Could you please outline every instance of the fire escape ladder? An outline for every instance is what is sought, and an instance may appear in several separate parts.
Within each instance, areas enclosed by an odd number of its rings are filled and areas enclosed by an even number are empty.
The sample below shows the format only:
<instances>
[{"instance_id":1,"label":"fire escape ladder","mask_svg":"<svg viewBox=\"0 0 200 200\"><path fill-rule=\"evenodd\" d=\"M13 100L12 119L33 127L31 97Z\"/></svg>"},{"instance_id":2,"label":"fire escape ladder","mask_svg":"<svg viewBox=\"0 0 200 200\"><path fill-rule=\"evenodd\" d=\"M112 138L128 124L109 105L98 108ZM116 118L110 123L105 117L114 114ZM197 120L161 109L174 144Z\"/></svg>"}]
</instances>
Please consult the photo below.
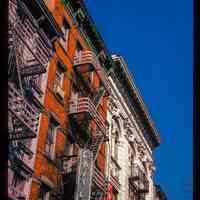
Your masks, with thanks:
<instances>
[{"instance_id":1,"label":"fire escape ladder","mask_svg":"<svg viewBox=\"0 0 200 200\"><path fill-rule=\"evenodd\" d=\"M19 85L21 92L21 93L24 98L24 91L22 85L22 79L20 71L20 66L24 65L23 64L23 62L21 62L21 56L19 50L18 48L17 50L17 45L18 43L16 38L16 42L17 44L15 46L16 52L15 50L16 56L16 68L18 77Z\"/></svg>"},{"instance_id":2,"label":"fire escape ladder","mask_svg":"<svg viewBox=\"0 0 200 200\"><path fill-rule=\"evenodd\" d=\"M97 93L93 99L93 102L96 108L98 108L99 105L103 96L104 96L106 91L104 87L100 87Z\"/></svg>"},{"instance_id":3,"label":"fire escape ladder","mask_svg":"<svg viewBox=\"0 0 200 200\"><path fill-rule=\"evenodd\" d=\"M106 178L104 174L96 167L94 165L93 170L93 178L92 176L93 185L96 185L98 189L96 189L93 193L92 191L91 198L93 200L98 200L103 199L107 191L107 187L108 183Z\"/></svg>"},{"instance_id":4,"label":"fire escape ladder","mask_svg":"<svg viewBox=\"0 0 200 200\"><path fill-rule=\"evenodd\" d=\"M104 139L104 135L103 135L100 133L96 134L92 139L92 141L89 145L90 152L91 150L93 154L93 161L94 163L96 159L102 143L103 143Z\"/></svg>"},{"instance_id":5,"label":"fire escape ladder","mask_svg":"<svg viewBox=\"0 0 200 200\"><path fill-rule=\"evenodd\" d=\"M14 86L13 84L9 83L8 104L9 111L9 115L11 115L10 121L10 125L12 121L13 122L14 134L9 134L9 139L11 140L24 139L33 138L36 136L38 124L39 116L38 112L33 109L32 106L29 105L24 98L18 91Z\"/></svg>"},{"instance_id":6,"label":"fire escape ladder","mask_svg":"<svg viewBox=\"0 0 200 200\"><path fill-rule=\"evenodd\" d=\"M46 67L50 57L52 56L52 48L49 40L43 31L39 26L36 20L32 15L26 6L22 1L18 1L17 4L18 8L21 12L23 16L22 15L20 19L17 15L16 5L9 1L9 26L10 24L9 30L10 28L9 33L16 37L20 42L23 47L20 57L21 57L22 63L18 66L20 66L21 74L23 76L29 76L38 75L46 72ZM13 44L14 39L16 44L16 39L11 37L9 40L9 46L11 47Z\"/></svg>"},{"instance_id":7,"label":"fire escape ladder","mask_svg":"<svg viewBox=\"0 0 200 200\"><path fill-rule=\"evenodd\" d=\"M100 63L98 59L95 54L91 51L89 51L85 50L87 51L82 51L79 55L75 56L74 61L74 67L78 67L78 69L80 65L89 64L90 67L85 71L90 71L92 70L96 72L104 87L108 93L110 92L110 88L106 72L105 72ZM80 70L81 72L81 69Z\"/></svg>"}]
</instances>

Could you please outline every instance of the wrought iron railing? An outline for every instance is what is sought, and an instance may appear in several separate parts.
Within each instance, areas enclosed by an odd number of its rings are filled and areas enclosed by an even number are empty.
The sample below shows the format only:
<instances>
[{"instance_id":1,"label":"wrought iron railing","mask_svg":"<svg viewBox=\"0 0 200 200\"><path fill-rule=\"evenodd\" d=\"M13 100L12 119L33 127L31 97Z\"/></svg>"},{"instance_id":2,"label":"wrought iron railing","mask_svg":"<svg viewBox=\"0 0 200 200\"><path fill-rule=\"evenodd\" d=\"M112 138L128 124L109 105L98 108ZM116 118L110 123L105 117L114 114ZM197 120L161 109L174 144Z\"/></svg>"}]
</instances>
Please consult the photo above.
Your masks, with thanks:
<instances>
[{"instance_id":1,"label":"wrought iron railing","mask_svg":"<svg viewBox=\"0 0 200 200\"><path fill-rule=\"evenodd\" d=\"M34 70L41 70L44 72L49 61L49 59L52 55L52 51L51 44L48 38L41 28L40 29L38 24L34 17L33 17L31 13L23 2L18 1L17 3L18 9L19 7L23 14L23 17L20 17L17 15L16 6L14 3L9 2L9 16L10 16L9 20L11 28L10 27L13 36L16 36L13 38L19 38L21 42L25 45L23 49L23 54L26 53L31 54L35 61L37 61L40 66L36 67L35 63L34 66ZM28 61L24 60L24 65L27 66L31 65ZM26 74L29 69L24 68L24 70Z\"/></svg>"},{"instance_id":2,"label":"wrought iron railing","mask_svg":"<svg viewBox=\"0 0 200 200\"><path fill-rule=\"evenodd\" d=\"M95 54L91 51L83 51L77 56L75 56L74 61L74 66L76 66L84 64L91 64L94 68L94 69L101 80L105 88L108 92L110 92L110 88L108 80L106 73L98 60Z\"/></svg>"},{"instance_id":3,"label":"wrought iron railing","mask_svg":"<svg viewBox=\"0 0 200 200\"><path fill-rule=\"evenodd\" d=\"M110 181L115 188L115 189L119 191L120 189L119 175L119 171L120 169L118 165L112 160L111 159L110 174Z\"/></svg>"},{"instance_id":4,"label":"wrought iron railing","mask_svg":"<svg viewBox=\"0 0 200 200\"><path fill-rule=\"evenodd\" d=\"M93 181L101 191L105 191L107 184L108 183L106 178L104 174L96 167L94 167L93 170Z\"/></svg>"},{"instance_id":5,"label":"wrought iron railing","mask_svg":"<svg viewBox=\"0 0 200 200\"><path fill-rule=\"evenodd\" d=\"M69 104L69 114L87 113L91 116L92 120L93 118L94 120L102 134L106 135L107 133L107 128L105 122L105 121L96 109L94 105L90 99L85 97L81 97L81 98L74 99L70 99Z\"/></svg>"},{"instance_id":6,"label":"wrought iron railing","mask_svg":"<svg viewBox=\"0 0 200 200\"><path fill-rule=\"evenodd\" d=\"M33 135L36 136L38 127L39 119L39 113L33 109L33 108L24 98L10 82L9 84L8 102L8 106L9 112L13 115L25 126L26 126ZM23 127L18 127L19 129L23 131Z\"/></svg>"},{"instance_id":7,"label":"wrought iron railing","mask_svg":"<svg viewBox=\"0 0 200 200\"><path fill-rule=\"evenodd\" d=\"M131 171L129 179L130 183L134 186L139 193L145 193L149 191L149 182L147 176L145 174L140 168L137 164L133 164L131 167Z\"/></svg>"}]
</instances>

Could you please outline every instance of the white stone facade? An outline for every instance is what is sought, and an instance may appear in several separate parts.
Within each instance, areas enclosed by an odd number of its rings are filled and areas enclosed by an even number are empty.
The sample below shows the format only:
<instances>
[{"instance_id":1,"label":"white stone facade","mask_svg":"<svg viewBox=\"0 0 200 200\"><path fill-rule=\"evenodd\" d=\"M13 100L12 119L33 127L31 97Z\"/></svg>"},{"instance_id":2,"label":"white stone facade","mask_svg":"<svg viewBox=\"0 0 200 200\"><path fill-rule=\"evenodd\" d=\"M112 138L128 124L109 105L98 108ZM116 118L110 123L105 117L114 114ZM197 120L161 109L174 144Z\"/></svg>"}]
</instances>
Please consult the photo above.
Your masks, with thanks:
<instances>
[{"instance_id":1,"label":"white stone facade","mask_svg":"<svg viewBox=\"0 0 200 200\"><path fill-rule=\"evenodd\" d=\"M109 141L106 146L107 152L107 169L106 173L108 174L109 180L111 180L111 171L113 171L113 154L118 154L114 156L115 162L119 165L118 174L120 186L118 190L118 194L112 199L123 200L133 200L138 199L129 195L130 186L129 181L131 164L137 164L146 176L149 182L149 192L145 194L145 200L153 200L153 173L155 169L153 164L152 151L146 140L143 135L142 131L137 123L126 102L121 92L121 88L118 87L114 78L110 76L109 78L111 89L111 95L109 101L108 115L107 119L109 123ZM116 151L118 153L112 153Z\"/></svg>"}]
</instances>

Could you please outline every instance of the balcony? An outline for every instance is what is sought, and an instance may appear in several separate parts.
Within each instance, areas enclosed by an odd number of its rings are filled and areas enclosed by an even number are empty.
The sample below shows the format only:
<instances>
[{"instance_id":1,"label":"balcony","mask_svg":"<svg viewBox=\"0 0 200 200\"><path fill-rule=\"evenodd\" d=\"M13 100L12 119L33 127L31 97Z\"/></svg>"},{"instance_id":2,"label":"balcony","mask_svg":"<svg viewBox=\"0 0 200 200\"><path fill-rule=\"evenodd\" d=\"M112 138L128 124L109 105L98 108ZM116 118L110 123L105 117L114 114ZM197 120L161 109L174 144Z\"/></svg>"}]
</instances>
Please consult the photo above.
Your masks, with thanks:
<instances>
[{"instance_id":1,"label":"balcony","mask_svg":"<svg viewBox=\"0 0 200 200\"><path fill-rule=\"evenodd\" d=\"M21 65L21 69L22 75L26 76L38 74L46 72L46 67L49 60L52 55L52 46L49 39L48 38L41 28L40 29L38 23L26 6L22 1L18 1L20 2L17 2L17 6L13 3L9 3L9 13L10 19L9 17L11 28L11 34L12 40L14 40L19 39L19 43L18 48L22 45L23 45L22 52L24 52L20 56L23 60ZM19 18L17 14L16 7L20 8L21 13L23 13L23 17Z\"/></svg>"},{"instance_id":2,"label":"balcony","mask_svg":"<svg viewBox=\"0 0 200 200\"><path fill-rule=\"evenodd\" d=\"M31 105L29 105L23 97L11 83L9 83L8 103L9 114L11 119L9 122L9 128L10 128L9 132L11 132L9 135L9 139L13 140L16 139L23 139L32 138L36 137L39 119L39 113L34 110Z\"/></svg>"},{"instance_id":3,"label":"balcony","mask_svg":"<svg viewBox=\"0 0 200 200\"><path fill-rule=\"evenodd\" d=\"M131 173L129 179L130 184L135 188L138 193L148 193L149 191L149 182L144 172L140 169L138 165L134 164L133 165L131 168Z\"/></svg>"},{"instance_id":4,"label":"balcony","mask_svg":"<svg viewBox=\"0 0 200 200\"><path fill-rule=\"evenodd\" d=\"M77 70L77 71L81 73L85 72L93 70L95 70L95 71L103 84L108 93L110 93L110 88L108 80L106 73L98 60L95 54L91 51L81 51L78 56L75 56L74 61L74 66ZM78 67L85 64L89 64L90 65L89 69L86 69L86 71L85 70Z\"/></svg>"},{"instance_id":5,"label":"balcony","mask_svg":"<svg viewBox=\"0 0 200 200\"><path fill-rule=\"evenodd\" d=\"M71 99L69 102L69 115L76 114L86 113L87 114L91 117L90 118L94 120L97 126L103 135L106 135L107 133L107 128L105 122L105 121L96 109L94 105L90 99L85 97L81 97L76 99Z\"/></svg>"}]
</instances>

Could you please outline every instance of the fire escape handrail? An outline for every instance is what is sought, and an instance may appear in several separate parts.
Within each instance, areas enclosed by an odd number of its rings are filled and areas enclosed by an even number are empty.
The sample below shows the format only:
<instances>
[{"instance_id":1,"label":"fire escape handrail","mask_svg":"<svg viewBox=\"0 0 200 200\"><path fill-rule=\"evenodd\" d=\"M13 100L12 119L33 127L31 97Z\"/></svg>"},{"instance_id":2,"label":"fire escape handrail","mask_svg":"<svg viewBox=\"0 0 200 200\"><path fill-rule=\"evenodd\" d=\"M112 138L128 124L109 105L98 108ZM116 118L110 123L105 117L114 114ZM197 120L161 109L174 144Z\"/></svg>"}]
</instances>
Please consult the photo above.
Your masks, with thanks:
<instances>
[{"instance_id":1,"label":"fire escape handrail","mask_svg":"<svg viewBox=\"0 0 200 200\"><path fill-rule=\"evenodd\" d=\"M106 178L104 174L95 166L94 165L93 172L93 180L98 187L103 191L105 190L107 182L106 183Z\"/></svg>"},{"instance_id":2,"label":"fire escape handrail","mask_svg":"<svg viewBox=\"0 0 200 200\"><path fill-rule=\"evenodd\" d=\"M86 51L81 51L80 54L74 57L74 65L77 66L75 65L86 64L92 64L99 77L103 83L103 84L108 92L110 92L110 88L108 80L106 73L98 60L95 54L91 51L84 50Z\"/></svg>"},{"instance_id":3,"label":"fire escape handrail","mask_svg":"<svg viewBox=\"0 0 200 200\"><path fill-rule=\"evenodd\" d=\"M140 168L137 164L133 164L131 167L131 174L130 178L134 181L132 182L138 183L136 184L138 188L139 187L139 190L143 190L148 191L149 186L149 182L147 176L145 174ZM140 187L142 186L145 188L141 189Z\"/></svg>"},{"instance_id":4,"label":"fire escape handrail","mask_svg":"<svg viewBox=\"0 0 200 200\"><path fill-rule=\"evenodd\" d=\"M33 109L31 105L28 104L28 103L23 97L11 83L9 83L9 94L8 105L9 103L8 109L12 112L14 112L19 118L20 116L20 120L22 120L26 125L28 127L34 132L37 130L37 125L36 123L38 119L39 115L39 113L35 110Z\"/></svg>"},{"instance_id":5,"label":"fire escape handrail","mask_svg":"<svg viewBox=\"0 0 200 200\"><path fill-rule=\"evenodd\" d=\"M107 130L104 120L96 109L94 105L91 100L87 97L82 97L77 99L70 99L69 102L69 114L81 113L85 112L89 113L94 120L101 132L106 136ZM75 107L75 109L70 106L74 103Z\"/></svg>"},{"instance_id":6,"label":"fire escape handrail","mask_svg":"<svg viewBox=\"0 0 200 200\"><path fill-rule=\"evenodd\" d=\"M48 63L49 59L49 58L52 54L52 50L50 47L50 42L47 37L41 29L39 29L39 25L37 23L35 19L31 14L26 6L22 2L19 4L21 9L22 9L26 16L25 23L23 23L16 17L14 23L17 23L13 27L15 34L17 34L20 39L26 46L31 53L40 64L41 65L46 68L46 64ZM36 36L35 40L31 43L36 43L36 50L34 53L34 51L31 44L27 40L27 39L31 39L35 36ZM12 16L16 14L11 12L15 11L13 10L11 5L9 5L9 16L10 14ZM11 25L12 23L12 18L11 20Z\"/></svg>"},{"instance_id":7,"label":"fire escape handrail","mask_svg":"<svg viewBox=\"0 0 200 200\"><path fill-rule=\"evenodd\" d=\"M119 170L121 169L117 162L111 157L111 162L110 171L111 169L110 174L110 180L114 187L119 191L120 187L119 176Z\"/></svg>"}]
</instances>

